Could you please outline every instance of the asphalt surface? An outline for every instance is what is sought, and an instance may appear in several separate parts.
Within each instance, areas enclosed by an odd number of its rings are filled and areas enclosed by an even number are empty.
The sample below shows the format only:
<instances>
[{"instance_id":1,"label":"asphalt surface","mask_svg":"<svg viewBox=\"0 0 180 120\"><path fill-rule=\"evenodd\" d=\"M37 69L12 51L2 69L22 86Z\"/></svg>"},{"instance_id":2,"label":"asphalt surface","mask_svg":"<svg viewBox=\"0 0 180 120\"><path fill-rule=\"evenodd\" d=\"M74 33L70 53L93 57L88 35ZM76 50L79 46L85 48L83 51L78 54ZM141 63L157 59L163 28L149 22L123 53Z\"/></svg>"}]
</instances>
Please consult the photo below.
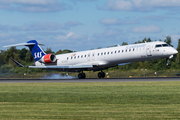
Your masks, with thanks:
<instances>
[{"instance_id":1,"label":"asphalt surface","mask_svg":"<svg viewBox=\"0 0 180 120\"><path fill-rule=\"evenodd\" d=\"M61 82L67 83L70 82L132 82L145 81L143 82L148 81L180 81L180 77L152 77L150 78L112 78L96 79L87 78L85 79L0 79L0 83L46 83Z\"/></svg>"}]
</instances>

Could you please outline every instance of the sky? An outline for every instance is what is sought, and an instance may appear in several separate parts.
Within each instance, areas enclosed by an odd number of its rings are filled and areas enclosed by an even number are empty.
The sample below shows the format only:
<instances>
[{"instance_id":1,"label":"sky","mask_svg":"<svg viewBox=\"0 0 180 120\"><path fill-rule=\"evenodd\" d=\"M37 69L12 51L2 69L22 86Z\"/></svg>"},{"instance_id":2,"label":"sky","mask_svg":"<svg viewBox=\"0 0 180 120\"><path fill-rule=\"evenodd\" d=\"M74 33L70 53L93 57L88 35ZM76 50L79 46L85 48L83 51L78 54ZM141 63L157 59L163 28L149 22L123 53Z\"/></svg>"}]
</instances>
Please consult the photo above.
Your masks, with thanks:
<instances>
[{"instance_id":1,"label":"sky","mask_svg":"<svg viewBox=\"0 0 180 120\"><path fill-rule=\"evenodd\" d=\"M37 40L40 44L45 44L45 46L41 47L45 50L50 47L55 53L59 50L69 49L75 51L81 51L86 50L95 49L99 47L105 48L109 46L120 44L121 45L123 41L131 44L139 40L141 41L145 38L149 38L150 37L153 41L158 40L163 40L169 35L172 39L172 43L176 49L180 35L180 29L179 25L180 17L180 0L0 0L0 50L8 49L1 46L12 44L23 43L32 40Z\"/></svg>"}]
</instances>

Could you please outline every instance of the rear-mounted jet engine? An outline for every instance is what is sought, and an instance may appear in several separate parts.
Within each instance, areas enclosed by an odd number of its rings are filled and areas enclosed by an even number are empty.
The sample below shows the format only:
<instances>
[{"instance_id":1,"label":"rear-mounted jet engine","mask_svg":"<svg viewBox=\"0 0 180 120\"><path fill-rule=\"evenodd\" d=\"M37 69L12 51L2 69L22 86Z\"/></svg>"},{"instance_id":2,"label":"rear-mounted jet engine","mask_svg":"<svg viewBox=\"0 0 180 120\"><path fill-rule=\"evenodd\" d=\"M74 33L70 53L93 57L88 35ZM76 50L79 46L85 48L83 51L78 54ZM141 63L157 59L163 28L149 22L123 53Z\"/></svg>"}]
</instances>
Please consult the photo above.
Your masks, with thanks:
<instances>
[{"instance_id":1,"label":"rear-mounted jet engine","mask_svg":"<svg viewBox=\"0 0 180 120\"><path fill-rule=\"evenodd\" d=\"M53 63L56 62L56 56L53 54L47 54L45 55L41 58L39 62L47 64L49 63Z\"/></svg>"}]
</instances>

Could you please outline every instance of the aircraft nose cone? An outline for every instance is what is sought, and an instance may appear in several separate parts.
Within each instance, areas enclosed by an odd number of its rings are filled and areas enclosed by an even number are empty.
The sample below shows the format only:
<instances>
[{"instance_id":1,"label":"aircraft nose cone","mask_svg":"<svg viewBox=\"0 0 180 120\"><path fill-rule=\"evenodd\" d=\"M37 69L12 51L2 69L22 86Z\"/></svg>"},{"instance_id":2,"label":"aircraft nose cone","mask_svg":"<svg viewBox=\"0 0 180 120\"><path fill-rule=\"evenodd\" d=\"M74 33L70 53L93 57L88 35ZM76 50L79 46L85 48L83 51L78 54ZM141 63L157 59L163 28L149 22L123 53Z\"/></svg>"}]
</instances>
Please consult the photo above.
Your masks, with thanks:
<instances>
[{"instance_id":1,"label":"aircraft nose cone","mask_svg":"<svg viewBox=\"0 0 180 120\"><path fill-rule=\"evenodd\" d=\"M178 52L175 48L173 51L173 54L178 54Z\"/></svg>"}]
</instances>

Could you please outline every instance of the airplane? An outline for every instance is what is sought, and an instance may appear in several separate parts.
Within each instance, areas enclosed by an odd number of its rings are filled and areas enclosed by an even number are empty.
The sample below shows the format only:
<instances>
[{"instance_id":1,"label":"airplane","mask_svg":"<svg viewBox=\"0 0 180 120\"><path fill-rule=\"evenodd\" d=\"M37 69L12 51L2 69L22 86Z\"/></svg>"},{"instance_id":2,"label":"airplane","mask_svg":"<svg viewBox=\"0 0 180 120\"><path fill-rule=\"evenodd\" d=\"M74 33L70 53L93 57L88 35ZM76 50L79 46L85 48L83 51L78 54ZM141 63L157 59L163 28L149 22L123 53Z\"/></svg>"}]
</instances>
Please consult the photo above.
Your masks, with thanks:
<instances>
[{"instance_id":1,"label":"airplane","mask_svg":"<svg viewBox=\"0 0 180 120\"><path fill-rule=\"evenodd\" d=\"M167 63L166 65L170 66L171 64L169 60L177 55L178 51L166 43L164 42L159 41L153 42L148 42L139 44L135 44L123 46L118 45L117 47L106 48L100 49L83 51L71 53L55 55L53 54L46 54L41 48L39 43L35 40L30 40L29 42L5 46L4 47L25 46L29 47L30 50L35 60L35 61L32 66L24 66L18 62L16 60L12 59L19 67L38 68L40 68L50 70L55 70L69 72L79 72L78 77L79 79L83 79L87 77L83 71L102 71L98 73L98 78L104 78L105 74L103 70L120 65L128 64L134 62L151 60L158 59L167 58Z\"/></svg>"}]
</instances>

